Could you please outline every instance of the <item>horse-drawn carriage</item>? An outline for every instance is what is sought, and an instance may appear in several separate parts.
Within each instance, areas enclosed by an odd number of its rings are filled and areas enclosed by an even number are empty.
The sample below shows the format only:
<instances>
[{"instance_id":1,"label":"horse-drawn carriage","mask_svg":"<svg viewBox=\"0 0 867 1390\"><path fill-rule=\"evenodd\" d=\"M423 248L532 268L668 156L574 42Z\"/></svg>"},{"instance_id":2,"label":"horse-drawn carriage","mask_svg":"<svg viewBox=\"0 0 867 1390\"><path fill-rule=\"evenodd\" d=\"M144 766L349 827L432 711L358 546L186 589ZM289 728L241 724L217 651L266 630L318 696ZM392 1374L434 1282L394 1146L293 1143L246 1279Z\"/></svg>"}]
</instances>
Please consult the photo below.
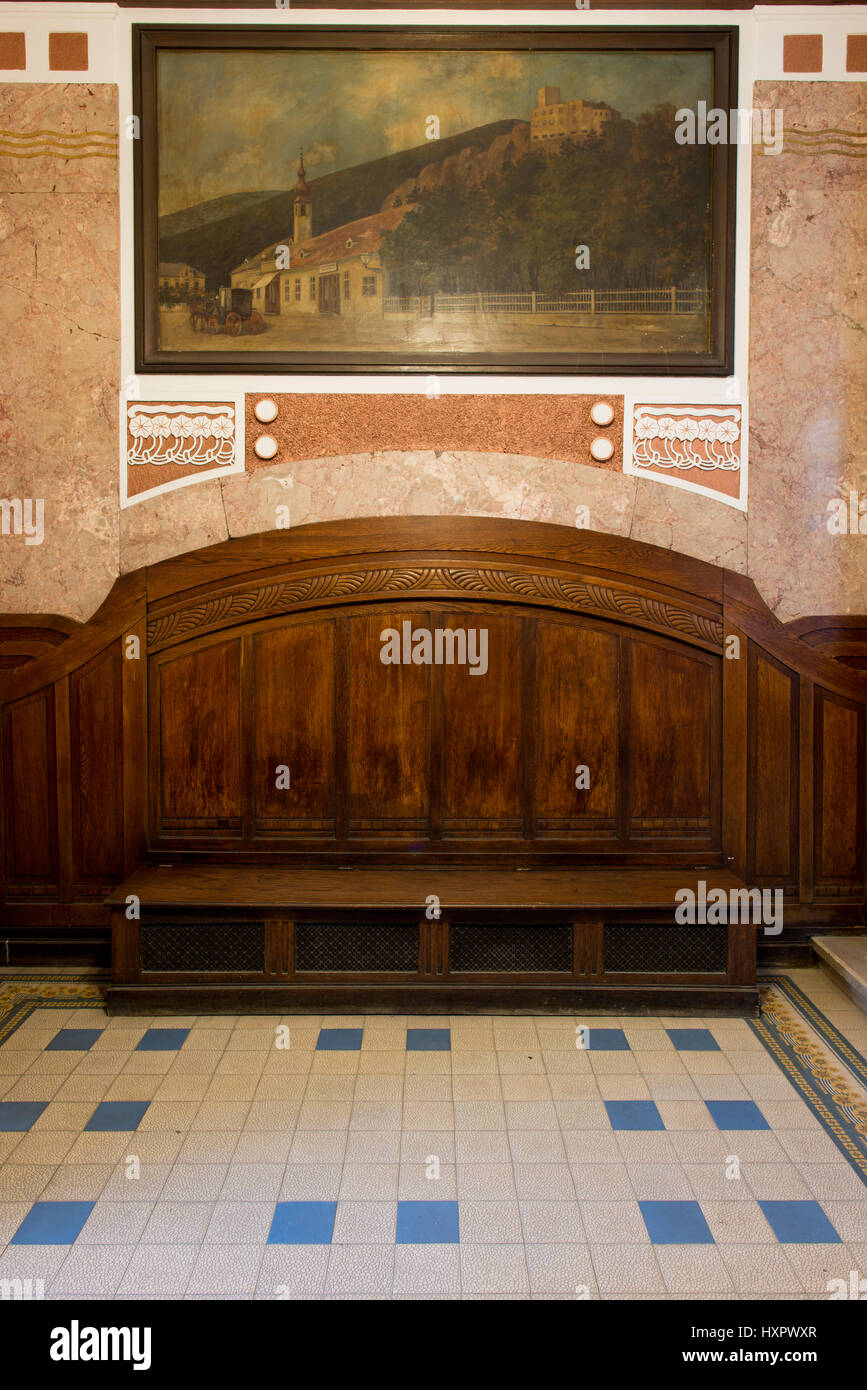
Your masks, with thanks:
<instances>
[{"instance_id":1,"label":"horse-drawn carriage","mask_svg":"<svg viewBox=\"0 0 867 1390\"><path fill-rule=\"evenodd\" d=\"M201 297L189 302L189 322L194 332L225 333L235 337L243 333L258 334L264 330L264 322L259 312L252 307L253 294L251 290L228 287L221 287L217 295L206 299Z\"/></svg>"}]
</instances>

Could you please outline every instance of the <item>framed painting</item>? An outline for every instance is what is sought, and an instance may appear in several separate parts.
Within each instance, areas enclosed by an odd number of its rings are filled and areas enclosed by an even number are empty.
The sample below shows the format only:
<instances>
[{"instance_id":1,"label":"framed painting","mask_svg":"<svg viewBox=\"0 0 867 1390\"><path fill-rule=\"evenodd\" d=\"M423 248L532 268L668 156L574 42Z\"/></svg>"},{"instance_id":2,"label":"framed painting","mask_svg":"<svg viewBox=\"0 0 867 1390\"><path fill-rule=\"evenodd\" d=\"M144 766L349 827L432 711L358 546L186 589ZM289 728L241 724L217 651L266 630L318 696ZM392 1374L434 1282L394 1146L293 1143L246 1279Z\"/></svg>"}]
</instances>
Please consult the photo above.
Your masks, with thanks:
<instances>
[{"instance_id":1,"label":"framed painting","mask_svg":"<svg viewBox=\"0 0 867 1390\"><path fill-rule=\"evenodd\" d=\"M707 114L727 117L737 107L736 28L397 29L392 27L138 26L134 28L134 94L141 138L135 142L137 371L314 371L732 374L736 138L712 138Z\"/></svg>"}]
</instances>

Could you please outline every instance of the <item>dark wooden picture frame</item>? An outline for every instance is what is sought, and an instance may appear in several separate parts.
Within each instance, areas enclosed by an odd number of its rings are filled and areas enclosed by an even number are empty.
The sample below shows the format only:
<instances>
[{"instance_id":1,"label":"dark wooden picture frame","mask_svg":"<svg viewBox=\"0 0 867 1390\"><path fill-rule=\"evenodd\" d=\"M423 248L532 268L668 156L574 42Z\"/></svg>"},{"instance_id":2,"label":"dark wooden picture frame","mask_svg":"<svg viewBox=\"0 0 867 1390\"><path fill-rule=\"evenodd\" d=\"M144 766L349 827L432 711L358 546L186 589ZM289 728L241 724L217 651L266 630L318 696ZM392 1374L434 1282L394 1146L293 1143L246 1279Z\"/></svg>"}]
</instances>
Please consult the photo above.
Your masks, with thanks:
<instances>
[{"instance_id":1,"label":"dark wooden picture frame","mask_svg":"<svg viewBox=\"0 0 867 1390\"><path fill-rule=\"evenodd\" d=\"M451 26L405 30L392 26L287 26L133 25L134 109L142 125L134 149L136 371L160 373L264 372L514 373L724 376L733 373L736 145L719 143L710 150L707 277L702 299L671 297L679 318L700 320L701 349L669 346L639 351L614 347L594 351L534 350L522 345L519 350L454 350L443 341L427 350L378 350L316 344L295 349L259 346L270 324L253 307L255 267L245 277L238 273L274 249L253 253L245 246L224 293L215 283L195 293L179 280L175 289L179 347L167 348L161 340L160 296L172 293L162 267L159 206L158 53L165 49L201 52L303 50L367 53L453 51L529 54L543 52L709 53L714 77L707 104L729 111L737 107L737 27L701 26L680 29L603 27L470 29ZM421 282L414 300L403 291L387 295L381 256L373 256L384 319L387 296L395 306L424 314L452 296L429 294ZM294 290L280 279L258 290L273 307L273 288L279 300L299 297L300 276ZM600 314L593 299L593 332L629 315ZM604 107L606 103L583 103L567 93L566 107ZM499 326L505 316L481 313L474 320ZM319 277L345 284L342 260L335 258L342 273ZM705 304L705 314L684 312L681 305ZM309 242L324 242L329 230L314 237L308 223ZM656 319L663 319L655 299L635 301L652 305ZM359 278L372 258L358 255ZM661 290L635 289L629 294L661 295ZM307 187L301 172L292 207L298 206L298 187ZM295 256L291 216L287 236ZM406 202L418 201L418 186ZM475 296L463 293L452 299L469 300ZM341 223L332 236L351 227ZM458 316L450 314L449 330Z\"/></svg>"}]
</instances>

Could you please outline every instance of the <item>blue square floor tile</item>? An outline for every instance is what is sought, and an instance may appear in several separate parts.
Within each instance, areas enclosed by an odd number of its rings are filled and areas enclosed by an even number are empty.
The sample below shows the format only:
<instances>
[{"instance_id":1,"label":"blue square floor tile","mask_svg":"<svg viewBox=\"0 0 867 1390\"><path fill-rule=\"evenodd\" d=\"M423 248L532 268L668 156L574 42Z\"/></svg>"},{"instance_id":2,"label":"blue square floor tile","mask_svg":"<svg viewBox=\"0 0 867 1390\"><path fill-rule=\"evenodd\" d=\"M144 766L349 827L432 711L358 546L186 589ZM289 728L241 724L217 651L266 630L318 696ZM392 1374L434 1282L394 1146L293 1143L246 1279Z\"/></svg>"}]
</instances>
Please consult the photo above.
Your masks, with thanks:
<instances>
[{"instance_id":1,"label":"blue square floor tile","mask_svg":"<svg viewBox=\"0 0 867 1390\"><path fill-rule=\"evenodd\" d=\"M604 1102L612 1128L618 1130L662 1131L665 1127L662 1118L653 1100L615 1100Z\"/></svg>"},{"instance_id":2,"label":"blue square floor tile","mask_svg":"<svg viewBox=\"0 0 867 1390\"><path fill-rule=\"evenodd\" d=\"M600 1028L593 1026L588 1026L587 1030L588 1036L587 1046L588 1050L611 1051L630 1051L630 1046L623 1030L618 1028Z\"/></svg>"},{"instance_id":3,"label":"blue square floor tile","mask_svg":"<svg viewBox=\"0 0 867 1390\"><path fill-rule=\"evenodd\" d=\"M675 1201L659 1201L645 1200L638 1203L651 1241L655 1244L714 1244L713 1238L699 1203L691 1200Z\"/></svg>"},{"instance_id":4,"label":"blue square floor tile","mask_svg":"<svg viewBox=\"0 0 867 1390\"><path fill-rule=\"evenodd\" d=\"M398 1201L396 1244L430 1244L459 1243L459 1226L458 1203L454 1201Z\"/></svg>"},{"instance_id":5,"label":"blue square floor tile","mask_svg":"<svg viewBox=\"0 0 867 1390\"><path fill-rule=\"evenodd\" d=\"M361 1049L363 1032L363 1028L322 1028L319 1033L317 1042L316 1050L329 1051L357 1051Z\"/></svg>"},{"instance_id":6,"label":"blue square floor tile","mask_svg":"<svg viewBox=\"0 0 867 1390\"><path fill-rule=\"evenodd\" d=\"M180 1049L189 1034L190 1029L173 1029L149 1028L137 1045L135 1050L152 1052L163 1051L175 1051Z\"/></svg>"},{"instance_id":7,"label":"blue square floor tile","mask_svg":"<svg viewBox=\"0 0 867 1390\"><path fill-rule=\"evenodd\" d=\"M12 1238L10 1245L71 1245L76 1239L94 1207L95 1202L71 1201L44 1201L34 1203L24 1220Z\"/></svg>"},{"instance_id":8,"label":"blue square floor tile","mask_svg":"<svg viewBox=\"0 0 867 1390\"><path fill-rule=\"evenodd\" d=\"M704 1028L668 1028L666 1032L678 1051L721 1051L719 1045L709 1030Z\"/></svg>"},{"instance_id":9,"label":"blue square floor tile","mask_svg":"<svg viewBox=\"0 0 867 1390\"><path fill-rule=\"evenodd\" d=\"M136 1131L151 1102L104 1101L97 1106L84 1128L88 1132L105 1132Z\"/></svg>"},{"instance_id":10,"label":"blue square floor tile","mask_svg":"<svg viewBox=\"0 0 867 1390\"><path fill-rule=\"evenodd\" d=\"M268 1238L268 1245L282 1244L297 1245L315 1244L327 1245L331 1243L337 1205L336 1201L286 1201L277 1203Z\"/></svg>"},{"instance_id":11,"label":"blue square floor tile","mask_svg":"<svg viewBox=\"0 0 867 1390\"><path fill-rule=\"evenodd\" d=\"M706 1105L716 1125L719 1130L768 1130L770 1126L756 1103L750 1100L706 1100Z\"/></svg>"},{"instance_id":12,"label":"blue square floor tile","mask_svg":"<svg viewBox=\"0 0 867 1390\"><path fill-rule=\"evenodd\" d=\"M786 1244L843 1243L820 1204L814 1200L786 1200L772 1201L762 1200L758 1204L773 1230L779 1242Z\"/></svg>"},{"instance_id":13,"label":"blue square floor tile","mask_svg":"<svg viewBox=\"0 0 867 1390\"><path fill-rule=\"evenodd\" d=\"M82 1051L89 1051L97 1040L103 1034L104 1029L86 1029L64 1028L59 1031L44 1050Z\"/></svg>"},{"instance_id":14,"label":"blue square floor tile","mask_svg":"<svg viewBox=\"0 0 867 1390\"><path fill-rule=\"evenodd\" d=\"M25 1132L29 1130L48 1105L47 1101L6 1101L0 1103L0 1132Z\"/></svg>"},{"instance_id":15,"label":"blue square floor tile","mask_svg":"<svg viewBox=\"0 0 867 1390\"><path fill-rule=\"evenodd\" d=\"M450 1029L420 1028L407 1028L406 1045L406 1051L451 1051L450 1034Z\"/></svg>"}]
</instances>

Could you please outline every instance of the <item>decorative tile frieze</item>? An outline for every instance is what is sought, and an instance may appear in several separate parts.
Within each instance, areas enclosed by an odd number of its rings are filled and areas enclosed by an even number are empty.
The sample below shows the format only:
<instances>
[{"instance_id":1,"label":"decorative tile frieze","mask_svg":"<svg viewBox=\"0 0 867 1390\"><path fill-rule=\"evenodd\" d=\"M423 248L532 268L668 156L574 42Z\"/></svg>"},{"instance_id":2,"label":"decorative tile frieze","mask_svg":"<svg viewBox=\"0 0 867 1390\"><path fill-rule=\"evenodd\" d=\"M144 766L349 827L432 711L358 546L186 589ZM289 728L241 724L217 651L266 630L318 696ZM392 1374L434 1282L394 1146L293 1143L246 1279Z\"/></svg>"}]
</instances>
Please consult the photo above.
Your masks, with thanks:
<instances>
[{"instance_id":1,"label":"decorative tile frieze","mask_svg":"<svg viewBox=\"0 0 867 1390\"><path fill-rule=\"evenodd\" d=\"M679 485L710 492L737 505L742 505L742 454L741 407L737 405L724 406L637 404L633 411L631 472L641 476L655 476L674 481Z\"/></svg>"},{"instance_id":2,"label":"decorative tile frieze","mask_svg":"<svg viewBox=\"0 0 867 1390\"><path fill-rule=\"evenodd\" d=\"M233 402L177 403L135 401L127 403L126 477L126 503L202 478L237 470L244 465L237 462L235 406Z\"/></svg>"}]
</instances>

